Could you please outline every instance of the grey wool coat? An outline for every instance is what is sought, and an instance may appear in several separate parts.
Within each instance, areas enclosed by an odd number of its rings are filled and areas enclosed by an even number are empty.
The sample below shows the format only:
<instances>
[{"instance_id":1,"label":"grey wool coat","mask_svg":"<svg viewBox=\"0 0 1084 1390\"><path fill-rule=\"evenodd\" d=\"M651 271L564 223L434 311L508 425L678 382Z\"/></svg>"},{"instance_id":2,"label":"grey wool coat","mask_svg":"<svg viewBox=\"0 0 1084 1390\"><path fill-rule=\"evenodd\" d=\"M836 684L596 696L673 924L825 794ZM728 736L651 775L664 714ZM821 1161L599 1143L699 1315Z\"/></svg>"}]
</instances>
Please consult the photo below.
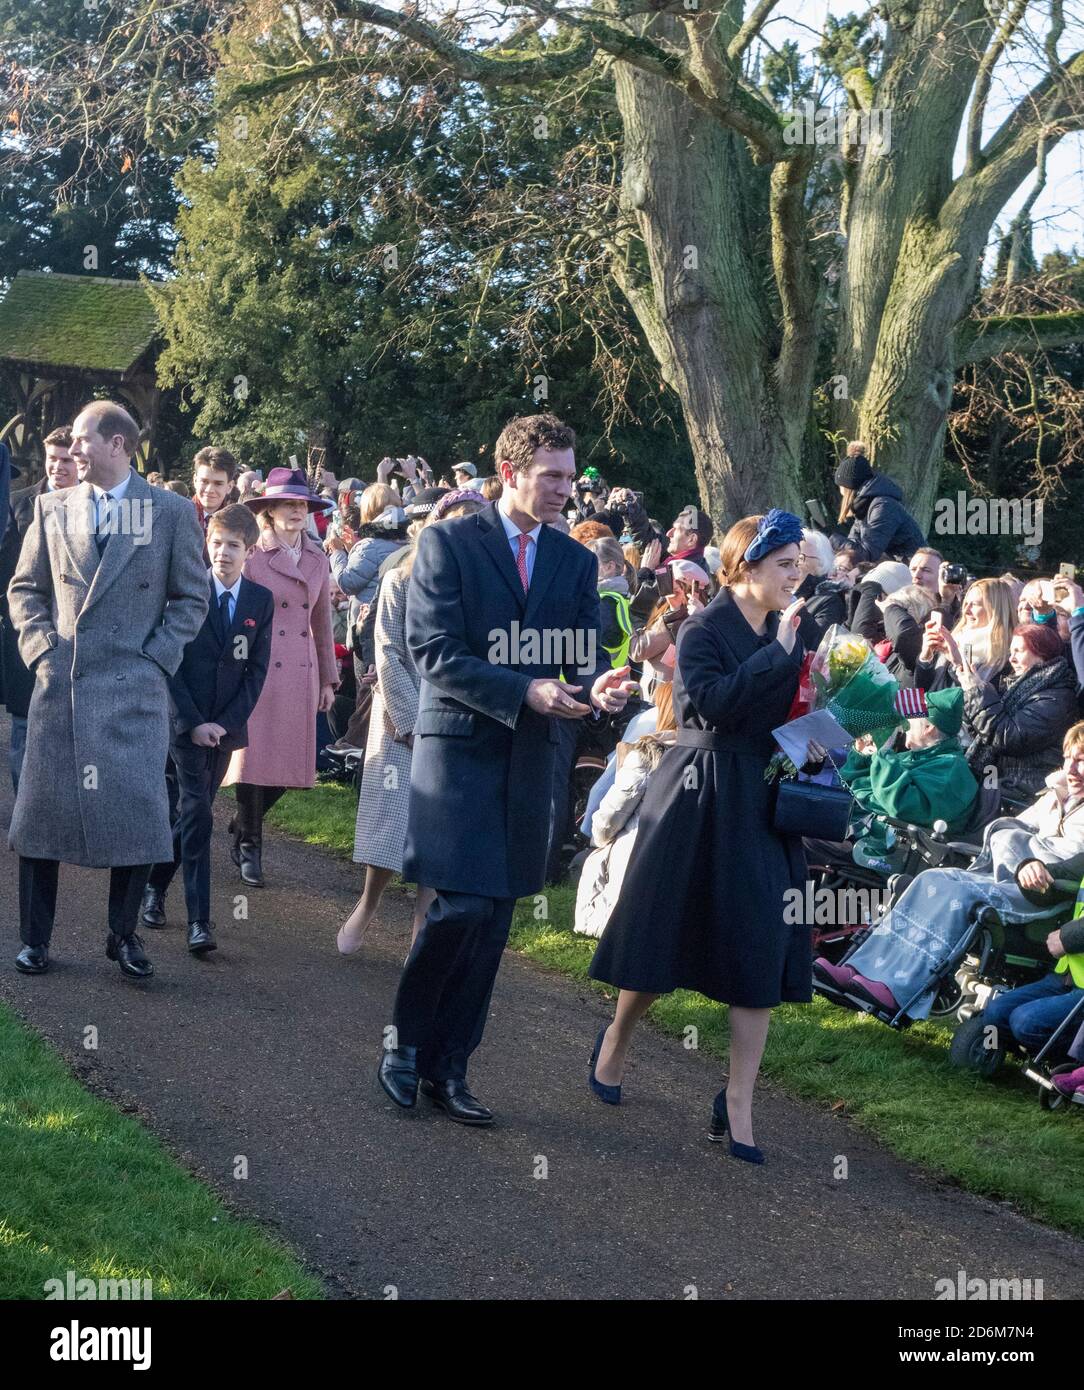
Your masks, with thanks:
<instances>
[{"instance_id":1,"label":"grey wool coat","mask_svg":"<svg viewBox=\"0 0 1084 1390\"><path fill-rule=\"evenodd\" d=\"M8 593L11 620L18 633L20 655L36 676L28 714L26 757L9 833L10 847L20 855L95 867L150 864L173 857L164 774L171 730L168 681L206 616L209 592L200 525L190 500L154 487L134 472L121 505L129 504L100 559L96 543L93 490L89 484L39 496Z\"/></svg>"}]
</instances>

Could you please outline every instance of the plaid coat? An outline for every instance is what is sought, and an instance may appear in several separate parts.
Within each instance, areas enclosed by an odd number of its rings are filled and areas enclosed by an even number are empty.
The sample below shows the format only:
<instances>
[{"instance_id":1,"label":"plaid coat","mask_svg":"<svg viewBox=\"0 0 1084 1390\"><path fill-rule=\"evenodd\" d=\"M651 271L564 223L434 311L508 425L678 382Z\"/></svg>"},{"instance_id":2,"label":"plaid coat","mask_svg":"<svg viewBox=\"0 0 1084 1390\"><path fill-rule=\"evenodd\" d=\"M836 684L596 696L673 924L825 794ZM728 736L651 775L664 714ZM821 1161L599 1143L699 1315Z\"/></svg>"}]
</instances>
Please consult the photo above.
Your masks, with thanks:
<instances>
[{"instance_id":1,"label":"plaid coat","mask_svg":"<svg viewBox=\"0 0 1084 1390\"><path fill-rule=\"evenodd\" d=\"M375 633L377 681L373 695L355 830L353 861L401 872L408 817L412 753L411 748L401 740L413 734L418 707L419 677L406 642L405 627L409 573L393 568L380 583Z\"/></svg>"}]
</instances>

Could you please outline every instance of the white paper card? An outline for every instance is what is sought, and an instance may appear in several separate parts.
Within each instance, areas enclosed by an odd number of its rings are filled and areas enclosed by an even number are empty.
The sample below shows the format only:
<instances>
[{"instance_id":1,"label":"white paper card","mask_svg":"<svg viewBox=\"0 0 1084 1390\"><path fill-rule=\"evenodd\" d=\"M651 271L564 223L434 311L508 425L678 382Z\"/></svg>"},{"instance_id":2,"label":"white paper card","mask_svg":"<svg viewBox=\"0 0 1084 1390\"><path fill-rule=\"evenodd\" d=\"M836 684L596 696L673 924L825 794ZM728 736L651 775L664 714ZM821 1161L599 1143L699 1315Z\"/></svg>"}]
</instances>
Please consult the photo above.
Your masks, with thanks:
<instances>
[{"instance_id":1,"label":"white paper card","mask_svg":"<svg viewBox=\"0 0 1084 1390\"><path fill-rule=\"evenodd\" d=\"M853 741L852 737L827 710L820 710L799 717L771 731L781 749L799 769L808 761L808 743L812 740L829 750L849 748Z\"/></svg>"}]
</instances>

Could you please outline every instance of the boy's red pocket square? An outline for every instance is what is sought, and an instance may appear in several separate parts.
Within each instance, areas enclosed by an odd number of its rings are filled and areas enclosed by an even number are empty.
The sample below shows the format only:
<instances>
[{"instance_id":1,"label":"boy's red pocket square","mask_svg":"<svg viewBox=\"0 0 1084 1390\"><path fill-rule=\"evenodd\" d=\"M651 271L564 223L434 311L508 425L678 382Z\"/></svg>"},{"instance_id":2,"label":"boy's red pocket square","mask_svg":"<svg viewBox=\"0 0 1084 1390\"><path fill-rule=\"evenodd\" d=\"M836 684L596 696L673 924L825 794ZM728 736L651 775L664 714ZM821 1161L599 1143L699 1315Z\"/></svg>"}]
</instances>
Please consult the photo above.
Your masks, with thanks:
<instances>
[{"instance_id":1,"label":"boy's red pocket square","mask_svg":"<svg viewBox=\"0 0 1084 1390\"><path fill-rule=\"evenodd\" d=\"M246 618L242 624L246 627L256 627L256 621L251 618Z\"/></svg>"}]
</instances>

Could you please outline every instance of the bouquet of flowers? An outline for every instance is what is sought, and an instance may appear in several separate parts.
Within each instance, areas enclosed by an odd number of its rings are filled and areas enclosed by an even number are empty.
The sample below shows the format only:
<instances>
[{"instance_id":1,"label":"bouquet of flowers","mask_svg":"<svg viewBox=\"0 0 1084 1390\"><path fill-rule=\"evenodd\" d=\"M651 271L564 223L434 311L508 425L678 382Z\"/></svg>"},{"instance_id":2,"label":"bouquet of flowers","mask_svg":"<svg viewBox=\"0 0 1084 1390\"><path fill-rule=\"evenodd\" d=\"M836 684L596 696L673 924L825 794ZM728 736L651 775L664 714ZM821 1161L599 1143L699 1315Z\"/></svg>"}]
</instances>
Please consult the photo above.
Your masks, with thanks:
<instances>
[{"instance_id":1,"label":"bouquet of flowers","mask_svg":"<svg viewBox=\"0 0 1084 1390\"><path fill-rule=\"evenodd\" d=\"M903 720L894 705L900 687L863 637L854 635L835 624L825 634L815 654L804 661L797 694L786 723L790 724L818 711L826 711L852 739L870 733L879 745L895 731ZM769 781L780 775L791 779L797 775L797 767L791 758L779 750L770 761L764 777Z\"/></svg>"},{"instance_id":2,"label":"bouquet of flowers","mask_svg":"<svg viewBox=\"0 0 1084 1390\"><path fill-rule=\"evenodd\" d=\"M834 624L824 635L812 662L810 675L815 691L814 709L825 708L852 737L870 733L880 744L903 722L894 705L900 687L864 638L850 634L846 629Z\"/></svg>"}]
</instances>

